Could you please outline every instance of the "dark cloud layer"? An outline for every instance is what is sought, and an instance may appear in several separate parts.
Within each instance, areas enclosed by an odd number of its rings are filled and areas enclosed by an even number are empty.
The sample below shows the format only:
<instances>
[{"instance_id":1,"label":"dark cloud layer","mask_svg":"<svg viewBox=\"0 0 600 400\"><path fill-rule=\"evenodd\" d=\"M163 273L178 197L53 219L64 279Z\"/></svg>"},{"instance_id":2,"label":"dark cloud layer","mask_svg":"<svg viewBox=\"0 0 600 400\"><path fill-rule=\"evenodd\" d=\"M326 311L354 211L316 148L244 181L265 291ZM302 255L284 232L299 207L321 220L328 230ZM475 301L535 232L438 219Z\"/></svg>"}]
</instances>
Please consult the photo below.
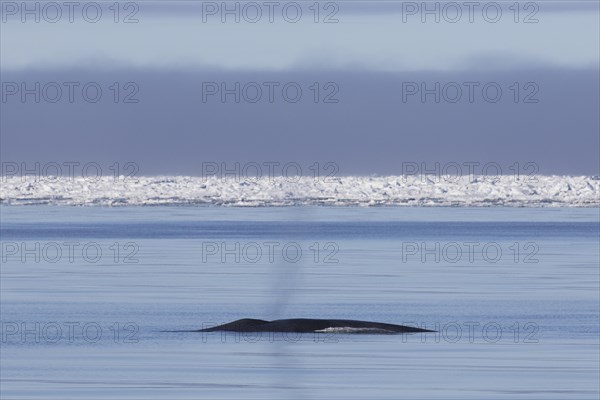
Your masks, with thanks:
<instances>
[{"instance_id":1,"label":"dark cloud layer","mask_svg":"<svg viewBox=\"0 0 600 400\"><path fill-rule=\"evenodd\" d=\"M403 162L496 162L505 167L517 162L536 162L546 174L599 174L599 83L598 69L584 70L528 70L504 72L401 73L345 72L295 72L275 73L204 71L199 72L127 70L109 72L79 71L42 72L29 71L2 73L2 82L26 82L31 88L35 82L97 82L103 89L103 99L94 104L81 99L81 90L75 90L74 104L69 103L65 93L58 103L35 103L31 94L23 104L17 96L10 96L2 104L1 123L1 161L34 162L93 161L108 165L114 161L139 163L141 175L170 174L200 175L203 162L293 161L306 165L318 162L334 161L340 166L339 174L399 174ZM296 103L286 102L277 89L273 104L265 99L253 104L242 99L236 104L231 94L223 104L216 95L202 101L203 82L226 82L230 88L237 82L297 82L303 89L302 99ZM455 82L465 88L463 82L497 83L503 90L503 97L496 103L487 102L476 89L473 104L465 98L454 104L442 99L436 104L431 94L423 104L418 95L402 98L403 81L428 84ZM139 86L138 103L113 103L110 85L117 80L121 85L120 100L132 90L122 88L125 82L133 81ZM314 92L309 87L315 82L321 83L320 100L335 87L323 88L327 82L335 82L340 91L333 97L338 103L313 103ZM540 91L531 97L538 103L522 103L526 95L534 91L535 86L523 87L532 81ZM520 101L514 104L512 84L520 82ZM455 96L450 85L446 94L448 98ZM249 86L248 98L254 95Z\"/></svg>"}]
</instances>

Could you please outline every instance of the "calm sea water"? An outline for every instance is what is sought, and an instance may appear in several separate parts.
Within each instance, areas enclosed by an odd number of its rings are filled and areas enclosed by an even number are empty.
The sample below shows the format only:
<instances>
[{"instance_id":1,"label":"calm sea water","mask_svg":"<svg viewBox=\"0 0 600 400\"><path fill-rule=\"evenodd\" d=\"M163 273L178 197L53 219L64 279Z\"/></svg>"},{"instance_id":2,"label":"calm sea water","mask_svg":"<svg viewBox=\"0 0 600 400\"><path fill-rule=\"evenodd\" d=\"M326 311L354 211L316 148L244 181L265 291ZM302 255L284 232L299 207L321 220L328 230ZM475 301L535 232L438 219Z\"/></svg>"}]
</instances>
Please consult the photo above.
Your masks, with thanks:
<instances>
[{"instance_id":1,"label":"calm sea water","mask_svg":"<svg viewBox=\"0 0 600 400\"><path fill-rule=\"evenodd\" d=\"M5 399L234 399L245 398L268 399L443 399L597 399L599 395L599 214L597 209L428 208L244 208L176 207L90 208L37 206L21 207L0 207L2 252L1 281L1 397ZM386 336L366 335L248 335L165 332L200 328L246 317L266 319L303 317L360 319L423 326L440 331L435 334Z\"/></svg>"}]
</instances>

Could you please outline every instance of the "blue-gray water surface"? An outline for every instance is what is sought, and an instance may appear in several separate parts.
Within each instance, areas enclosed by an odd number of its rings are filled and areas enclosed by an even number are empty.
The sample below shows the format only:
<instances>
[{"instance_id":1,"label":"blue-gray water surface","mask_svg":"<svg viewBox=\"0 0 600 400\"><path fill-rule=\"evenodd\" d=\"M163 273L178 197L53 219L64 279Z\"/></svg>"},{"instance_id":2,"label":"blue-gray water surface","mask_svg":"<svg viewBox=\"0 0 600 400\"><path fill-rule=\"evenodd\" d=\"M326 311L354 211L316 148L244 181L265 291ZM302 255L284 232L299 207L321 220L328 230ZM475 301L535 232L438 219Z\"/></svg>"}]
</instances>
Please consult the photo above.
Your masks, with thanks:
<instances>
[{"instance_id":1,"label":"blue-gray water surface","mask_svg":"<svg viewBox=\"0 0 600 400\"><path fill-rule=\"evenodd\" d=\"M1 206L1 399L283 399L516 399L597 399L599 395L600 222L598 209L460 208L346 208L102 207ZM265 319L309 317L359 319L427 327L439 332L407 335L277 334L229 334L168 331L198 329L246 317Z\"/></svg>"}]
</instances>

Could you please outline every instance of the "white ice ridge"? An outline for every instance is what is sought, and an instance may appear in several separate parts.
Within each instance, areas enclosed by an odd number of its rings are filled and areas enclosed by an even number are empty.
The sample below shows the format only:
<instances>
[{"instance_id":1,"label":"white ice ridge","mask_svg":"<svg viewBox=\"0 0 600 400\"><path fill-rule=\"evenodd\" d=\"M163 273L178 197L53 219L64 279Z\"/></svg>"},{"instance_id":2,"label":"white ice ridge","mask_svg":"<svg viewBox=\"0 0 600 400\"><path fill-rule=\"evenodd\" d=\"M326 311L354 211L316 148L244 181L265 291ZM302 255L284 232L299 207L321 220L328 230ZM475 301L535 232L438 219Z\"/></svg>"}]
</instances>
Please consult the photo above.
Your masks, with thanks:
<instances>
[{"instance_id":1,"label":"white ice ridge","mask_svg":"<svg viewBox=\"0 0 600 400\"><path fill-rule=\"evenodd\" d=\"M347 176L331 178L295 177L271 177L238 179L234 178L177 176L138 177L134 178L118 177L103 177L96 179L77 177L66 179L62 177L1 176L0 205L27 205L40 204L88 206L165 205L277 206L305 205L346 206L504 206L527 207L598 207L600 203L600 178L587 176L486 177L460 176L452 177L420 176Z\"/></svg>"}]
</instances>

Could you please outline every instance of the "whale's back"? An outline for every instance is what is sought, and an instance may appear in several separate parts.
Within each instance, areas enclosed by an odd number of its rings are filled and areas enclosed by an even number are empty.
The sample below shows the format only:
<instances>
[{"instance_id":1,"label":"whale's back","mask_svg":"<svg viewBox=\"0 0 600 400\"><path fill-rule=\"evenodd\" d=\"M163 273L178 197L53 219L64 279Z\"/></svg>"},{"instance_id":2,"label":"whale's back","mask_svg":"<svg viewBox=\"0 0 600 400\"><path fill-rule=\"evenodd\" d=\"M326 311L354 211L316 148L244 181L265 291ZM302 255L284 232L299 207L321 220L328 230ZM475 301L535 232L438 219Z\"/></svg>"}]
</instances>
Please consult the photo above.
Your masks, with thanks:
<instances>
[{"instance_id":1,"label":"whale's back","mask_svg":"<svg viewBox=\"0 0 600 400\"><path fill-rule=\"evenodd\" d=\"M268 322L268 321L257 319L244 318L244 319L237 320L229 323L214 327L203 329L199 331L203 332L224 331L246 332L250 332L257 331L258 328Z\"/></svg>"},{"instance_id":2,"label":"whale's back","mask_svg":"<svg viewBox=\"0 0 600 400\"><path fill-rule=\"evenodd\" d=\"M239 332L282 332L303 333L322 332L380 334L430 332L429 330L407 326L375 322L340 319L308 319L304 318L292 319L283 319L271 321L267 321L258 319L249 319L247 318L238 320L222 325L200 330L200 332L230 331Z\"/></svg>"}]
</instances>

